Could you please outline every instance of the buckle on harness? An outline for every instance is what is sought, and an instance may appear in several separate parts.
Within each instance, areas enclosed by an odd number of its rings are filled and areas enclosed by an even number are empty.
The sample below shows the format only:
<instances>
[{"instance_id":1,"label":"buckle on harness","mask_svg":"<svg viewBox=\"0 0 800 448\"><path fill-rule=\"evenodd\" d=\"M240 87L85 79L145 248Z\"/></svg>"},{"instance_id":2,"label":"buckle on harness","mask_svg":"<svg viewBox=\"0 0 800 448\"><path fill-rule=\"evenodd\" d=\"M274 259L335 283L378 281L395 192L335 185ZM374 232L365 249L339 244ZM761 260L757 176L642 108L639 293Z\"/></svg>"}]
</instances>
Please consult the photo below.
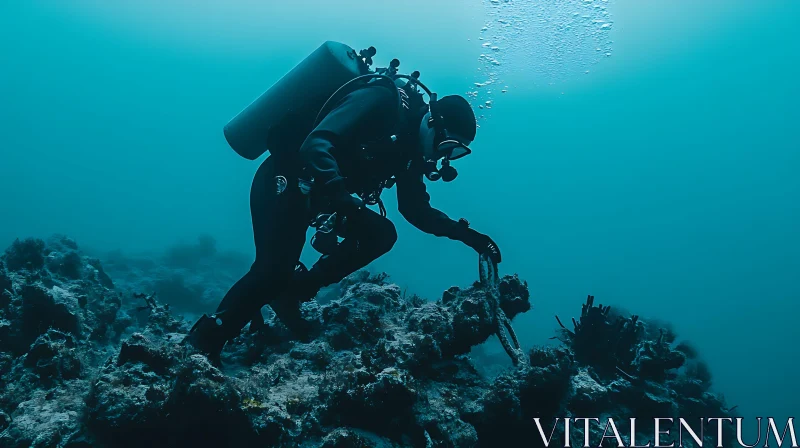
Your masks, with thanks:
<instances>
[{"instance_id":1,"label":"buckle on harness","mask_svg":"<svg viewBox=\"0 0 800 448\"><path fill-rule=\"evenodd\" d=\"M288 184L287 178L281 175L277 175L276 177L275 175L276 187L276 194L279 195L283 193L286 189Z\"/></svg>"}]
</instances>

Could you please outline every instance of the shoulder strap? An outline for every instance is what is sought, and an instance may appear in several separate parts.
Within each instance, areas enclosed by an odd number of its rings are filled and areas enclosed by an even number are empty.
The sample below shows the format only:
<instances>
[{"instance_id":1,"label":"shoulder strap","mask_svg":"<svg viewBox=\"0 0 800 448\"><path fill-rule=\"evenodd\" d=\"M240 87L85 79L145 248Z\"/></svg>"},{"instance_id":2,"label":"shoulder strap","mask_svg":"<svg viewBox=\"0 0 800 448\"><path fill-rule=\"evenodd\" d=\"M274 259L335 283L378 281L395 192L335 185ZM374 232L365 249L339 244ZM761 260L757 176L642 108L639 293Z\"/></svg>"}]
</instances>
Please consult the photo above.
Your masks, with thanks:
<instances>
[{"instance_id":1,"label":"shoulder strap","mask_svg":"<svg viewBox=\"0 0 800 448\"><path fill-rule=\"evenodd\" d=\"M400 98L400 94L393 80L387 76L371 74L373 75L365 75L355 78L341 86L324 104L318 113L313 125L315 128L339 101L346 96L362 88L380 85L397 92L396 107L400 110L402 106L402 102Z\"/></svg>"}]
</instances>

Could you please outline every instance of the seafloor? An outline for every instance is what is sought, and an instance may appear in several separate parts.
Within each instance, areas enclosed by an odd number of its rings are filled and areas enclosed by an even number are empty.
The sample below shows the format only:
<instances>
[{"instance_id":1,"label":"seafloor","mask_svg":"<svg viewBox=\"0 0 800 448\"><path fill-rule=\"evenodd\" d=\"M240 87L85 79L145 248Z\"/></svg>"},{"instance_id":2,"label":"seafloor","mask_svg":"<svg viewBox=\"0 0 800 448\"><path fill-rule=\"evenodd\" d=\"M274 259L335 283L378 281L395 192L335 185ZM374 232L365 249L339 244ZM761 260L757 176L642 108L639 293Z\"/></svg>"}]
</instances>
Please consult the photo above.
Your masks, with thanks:
<instances>
[{"instance_id":1,"label":"seafloor","mask_svg":"<svg viewBox=\"0 0 800 448\"><path fill-rule=\"evenodd\" d=\"M588 300L578 318L556 335L560 343L531 349L516 368L504 356L489 355L482 344L494 335L493 315L482 284L448 289L438 301L426 301L387 281L387 276L358 272L304 307L305 318L315 324L310 342L292 341L285 328L269 316L265 327L255 331L246 330L224 350L222 371L180 344L190 324L174 313L209 310L247 265L242 258L217 251L212 239L173 248L162 255L149 257L106 254L98 258L86 256L71 239L58 235L46 240L30 239L13 243L0 258L0 447L156 447L177 446L396 447L490 447L543 446L533 418L540 417L548 434L554 418L581 417L613 418L626 424L631 416L637 417L637 444L653 438L653 417L732 417L720 396L710 392L711 374L688 343L679 342L667 325L621 313ZM509 319L532 308L527 284L516 276L505 276L499 286L501 307ZM591 427L592 446L598 446L604 427ZM556 441L564 440L563 425L558 425L553 436ZM581 428L575 428L572 441L582 441ZM619 428L625 442L629 431Z\"/></svg>"}]
</instances>

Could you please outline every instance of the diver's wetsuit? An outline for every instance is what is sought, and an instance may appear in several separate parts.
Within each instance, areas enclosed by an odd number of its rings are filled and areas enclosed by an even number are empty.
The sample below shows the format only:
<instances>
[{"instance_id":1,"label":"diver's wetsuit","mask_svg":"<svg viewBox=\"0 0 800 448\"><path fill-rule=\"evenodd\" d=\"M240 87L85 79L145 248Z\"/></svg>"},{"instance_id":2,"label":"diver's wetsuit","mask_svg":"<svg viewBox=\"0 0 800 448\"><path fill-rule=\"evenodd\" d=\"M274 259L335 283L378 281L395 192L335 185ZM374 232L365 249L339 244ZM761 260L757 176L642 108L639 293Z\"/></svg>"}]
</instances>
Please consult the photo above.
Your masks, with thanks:
<instances>
[{"instance_id":1,"label":"diver's wetsuit","mask_svg":"<svg viewBox=\"0 0 800 448\"><path fill-rule=\"evenodd\" d=\"M251 190L251 210L256 251L256 258L249 272L230 289L217 309L217 313L222 319L226 338L233 338L264 304L270 303L282 321L291 327L291 320L299 316L297 301L276 299L299 288L312 297L320 287L335 283L389 251L397 239L395 227L388 219L367 208L348 218L347 231L342 242L334 252L321 258L300 281L292 282L293 272L301 254L310 220L316 215L315 204L335 188L345 186L347 191L356 194L373 190L380 182L395 176L399 211L414 226L427 233L456 239L458 223L430 206L422 171L412 160L418 159L416 145L404 142L402 136L396 144L387 139L396 129L400 119L395 92L384 86L368 86L352 92L340 101L308 136L298 153L272 155L265 160L256 173ZM301 193L297 180L300 175L314 177L314 186L311 195ZM275 176L283 176L287 181L285 190L279 195ZM361 146L370 143L368 155ZM418 126L418 121L412 125L415 131Z\"/></svg>"}]
</instances>

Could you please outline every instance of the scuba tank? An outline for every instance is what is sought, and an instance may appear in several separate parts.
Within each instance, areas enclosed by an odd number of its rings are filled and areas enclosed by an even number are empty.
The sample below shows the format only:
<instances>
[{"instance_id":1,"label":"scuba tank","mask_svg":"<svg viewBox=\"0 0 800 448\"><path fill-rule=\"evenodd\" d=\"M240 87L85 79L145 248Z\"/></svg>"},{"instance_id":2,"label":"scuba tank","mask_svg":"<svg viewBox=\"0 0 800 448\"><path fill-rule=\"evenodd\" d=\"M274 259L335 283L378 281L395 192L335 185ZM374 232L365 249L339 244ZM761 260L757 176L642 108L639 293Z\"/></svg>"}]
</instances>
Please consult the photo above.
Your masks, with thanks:
<instances>
[{"instance_id":1,"label":"scuba tank","mask_svg":"<svg viewBox=\"0 0 800 448\"><path fill-rule=\"evenodd\" d=\"M345 44L329 41L324 43L226 124L224 128L224 135L231 148L244 158L255 160L267 151L278 154L283 152L297 150L313 128L316 118L328 99L341 87L359 76L368 73L374 49L364 50L361 55Z\"/></svg>"},{"instance_id":2,"label":"scuba tank","mask_svg":"<svg viewBox=\"0 0 800 448\"><path fill-rule=\"evenodd\" d=\"M224 134L229 145L241 156L254 161L267 151L278 154L299 150L303 142L327 113L347 94L364 85L373 84L382 84L397 91L398 113L405 109L418 111L429 106L434 109L438 97L419 80L420 73L416 71L409 75L398 74L399 60L393 59L387 68L371 69L376 50L373 46L359 53L345 44L329 41L324 43L225 125ZM317 229L311 243L318 252L325 254L332 252L338 245L340 236L346 223L334 214L321 213L309 224ZM301 192L309 195L314 180L298 179ZM378 204L385 216L385 209L377 197L364 200L369 205ZM420 88L427 94L430 100L428 105L424 102ZM279 188L285 188L287 180L284 178L278 182ZM393 141L398 137L391 135Z\"/></svg>"}]
</instances>

